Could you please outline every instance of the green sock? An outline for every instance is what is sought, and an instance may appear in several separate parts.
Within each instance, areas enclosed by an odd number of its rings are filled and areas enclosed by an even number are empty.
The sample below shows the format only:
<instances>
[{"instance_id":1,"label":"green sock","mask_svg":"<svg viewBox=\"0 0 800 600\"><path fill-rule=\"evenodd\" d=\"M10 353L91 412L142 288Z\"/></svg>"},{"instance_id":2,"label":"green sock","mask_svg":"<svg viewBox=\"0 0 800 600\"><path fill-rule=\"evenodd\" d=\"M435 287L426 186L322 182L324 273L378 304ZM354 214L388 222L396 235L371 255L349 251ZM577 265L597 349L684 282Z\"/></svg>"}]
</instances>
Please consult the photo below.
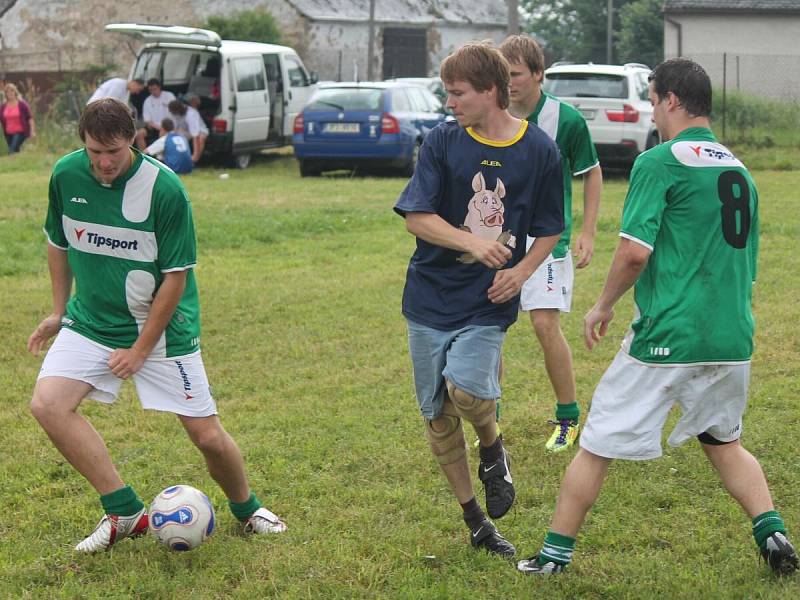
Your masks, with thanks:
<instances>
[{"instance_id":1,"label":"green sock","mask_svg":"<svg viewBox=\"0 0 800 600\"><path fill-rule=\"evenodd\" d=\"M569 404L556 403L556 420L558 421L567 419L569 420L578 421L580 414L580 410L577 401L575 401Z\"/></svg>"},{"instance_id":2,"label":"green sock","mask_svg":"<svg viewBox=\"0 0 800 600\"><path fill-rule=\"evenodd\" d=\"M257 510L261 508L261 504L255 494L252 492L246 501L239 503L234 502L229 500L229 506L232 513L239 521L244 522Z\"/></svg>"},{"instance_id":3,"label":"green sock","mask_svg":"<svg viewBox=\"0 0 800 600\"><path fill-rule=\"evenodd\" d=\"M767 538L773 533L778 532L786 534L786 530L785 525L779 513L775 510L771 510L763 513L753 518L752 521L753 525L752 532L756 543L761 550L764 550Z\"/></svg>"},{"instance_id":4,"label":"green sock","mask_svg":"<svg viewBox=\"0 0 800 600\"><path fill-rule=\"evenodd\" d=\"M132 488L129 485L107 494L99 496L101 503L106 514L120 516L127 516L132 515L144 508L144 504Z\"/></svg>"},{"instance_id":5,"label":"green sock","mask_svg":"<svg viewBox=\"0 0 800 600\"><path fill-rule=\"evenodd\" d=\"M571 537L548 531L542 548L539 554L538 563L542 565L548 562L552 562L563 565L568 565L571 561L576 539Z\"/></svg>"}]
</instances>

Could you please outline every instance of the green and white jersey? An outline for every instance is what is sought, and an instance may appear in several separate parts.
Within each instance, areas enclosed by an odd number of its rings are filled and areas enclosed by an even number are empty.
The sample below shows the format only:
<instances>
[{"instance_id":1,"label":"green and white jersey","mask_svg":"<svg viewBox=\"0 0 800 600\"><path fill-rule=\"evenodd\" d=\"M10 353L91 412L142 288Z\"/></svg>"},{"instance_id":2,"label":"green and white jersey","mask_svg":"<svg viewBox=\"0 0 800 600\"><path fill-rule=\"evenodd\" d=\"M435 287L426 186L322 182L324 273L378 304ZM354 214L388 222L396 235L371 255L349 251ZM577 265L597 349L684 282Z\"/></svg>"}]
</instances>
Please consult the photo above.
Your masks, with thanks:
<instances>
[{"instance_id":1,"label":"green and white jersey","mask_svg":"<svg viewBox=\"0 0 800 600\"><path fill-rule=\"evenodd\" d=\"M75 291L68 303L63 325L104 346L114 349L132 347L148 315L155 295L166 272L188 270L185 291L164 333L151 354L153 358L183 356L199 350L200 323L198 293L192 269L197 261L191 205L179 178L162 164L137 152L130 169L110 185L101 184L93 174L85 148L61 158L54 167L49 186L49 207L44 229L51 244L66 251L75 282Z\"/></svg>"},{"instance_id":2,"label":"green and white jersey","mask_svg":"<svg viewBox=\"0 0 800 600\"><path fill-rule=\"evenodd\" d=\"M533 113L528 117L528 121L534 123L555 141L561 154L564 186L564 210L565 230L552 252L554 258L563 258L567 254L570 242L572 223L572 178L590 170L600 163L585 120L578 110L571 105L560 101L551 95L542 92L540 99Z\"/></svg>"},{"instance_id":3,"label":"green and white jersey","mask_svg":"<svg viewBox=\"0 0 800 600\"><path fill-rule=\"evenodd\" d=\"M742 163L705 128L688 128L669 142L659 145L640 155L634 165L623 210L621 236L652 249L648 263L635 284L634 295L636 314L622 348L639 361L668 365L746 362L752 355L754 323L751 307L752 284L755 280L758 248L758 196L752 178Z\"/></svg>"}]
</instances>

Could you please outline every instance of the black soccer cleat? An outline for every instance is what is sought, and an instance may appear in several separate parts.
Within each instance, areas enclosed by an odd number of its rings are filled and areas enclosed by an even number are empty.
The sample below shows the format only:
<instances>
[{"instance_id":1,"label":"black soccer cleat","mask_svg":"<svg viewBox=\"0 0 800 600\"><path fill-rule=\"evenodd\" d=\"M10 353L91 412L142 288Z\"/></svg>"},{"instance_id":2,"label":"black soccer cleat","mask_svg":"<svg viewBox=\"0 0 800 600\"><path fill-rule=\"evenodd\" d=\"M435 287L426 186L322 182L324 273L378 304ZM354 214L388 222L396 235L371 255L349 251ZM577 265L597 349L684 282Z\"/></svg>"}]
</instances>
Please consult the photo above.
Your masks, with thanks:
<instances>
[{"instance_id":1,"label":"black soccer cleat","mask_svg":"<svg viewBox=\"0 0 800 600\"><path fill-rule=\"evenodd\" d=\"M761 556L770 567L776 575L783 576L793 574L798 568L798 559L795 550L783 533L775 532L767 538L765 549L761 550Z\"/></svg>"},{"instance_id":2,"label":"black soccer cleat","mask_svg":"<svg viewBox=\"0 0 800 600\"><path fill-rule=\"evenodd\" d=\"M515 547L502 536L497 530L493 523L488 520L483 520L476 528L471 530L471 543L473 547L485 549L488 552L497 554L501 556L509 558L514 556L516 552Z\"/></svg>"},{"instance_id":3,"label":"black soccer cleat","mask_svg":"<svg viewBox=\"0 0 800 600\"><path fill-rule=\"evenodd\" d=\"M493 462L487 462L481 461L478 468L478 477L484 485L487 511L489 516L496 519L505 515L513 504L515 497L515 490L511 476L507 450L503 449L501 458Z\"/></svg>"}]
</instances>

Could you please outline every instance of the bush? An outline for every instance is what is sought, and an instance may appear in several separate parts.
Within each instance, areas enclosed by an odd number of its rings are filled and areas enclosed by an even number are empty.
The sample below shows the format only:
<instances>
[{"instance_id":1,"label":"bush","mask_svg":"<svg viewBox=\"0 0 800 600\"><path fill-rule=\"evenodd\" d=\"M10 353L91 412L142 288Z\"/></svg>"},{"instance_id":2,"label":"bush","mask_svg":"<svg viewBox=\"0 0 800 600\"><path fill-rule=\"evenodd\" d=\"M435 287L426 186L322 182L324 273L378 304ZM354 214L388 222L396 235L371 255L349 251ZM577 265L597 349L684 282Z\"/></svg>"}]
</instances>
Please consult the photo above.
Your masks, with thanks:
<instances>
[{"instance_id":1,"label":"bush","mask_svg":"<svg viewBox=\"0 0 800 600\"><path fill-rule=\"evenodd\" d=\"M750 145L757 148L763 148L775 146L798 146L798 141L795 134L800 123L800 104L774 101L740 92L728 92L725 99L724 117L726 142ZM717 129L721 132L723 117L723 95L721 90L714 90L711 117Z\"/></svg>"},{"instance_id":2,"label":"bush","mask_svg":"<svg viewBox=\"0 0 800 600\"><path fill-rule=\"evenodd\" d=\"M228 16L220 15L210 16L204 28L217 32L222 39L268 43L281 43L279 27L272 14L262 8L232 13Z\"/></svg>"}]
</instances>

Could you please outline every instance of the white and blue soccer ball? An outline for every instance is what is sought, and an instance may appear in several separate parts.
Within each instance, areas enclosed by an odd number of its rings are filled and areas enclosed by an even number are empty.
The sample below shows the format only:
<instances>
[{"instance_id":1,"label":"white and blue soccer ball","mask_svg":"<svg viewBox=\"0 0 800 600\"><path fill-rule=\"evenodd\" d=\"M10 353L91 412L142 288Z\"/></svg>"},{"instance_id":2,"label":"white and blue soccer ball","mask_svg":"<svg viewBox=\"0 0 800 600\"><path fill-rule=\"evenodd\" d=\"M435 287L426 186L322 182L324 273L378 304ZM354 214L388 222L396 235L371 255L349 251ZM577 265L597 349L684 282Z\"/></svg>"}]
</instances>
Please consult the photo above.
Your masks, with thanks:
<instances>
[{"instance_id":1,"label":"white and blue soccer ball","mask_svg":"<svg viewBox=\"0 0 800 600\"><path fill-rule=\"evenodd\" d=\"M215 516L212 504L206 495L196 488L186 485L177 485L166 488L155 497L149 508L149 530L158 540L171 549L177 551L188 551L200 545L213 532L215 524Z\"/></svg>"}]
</instances>

